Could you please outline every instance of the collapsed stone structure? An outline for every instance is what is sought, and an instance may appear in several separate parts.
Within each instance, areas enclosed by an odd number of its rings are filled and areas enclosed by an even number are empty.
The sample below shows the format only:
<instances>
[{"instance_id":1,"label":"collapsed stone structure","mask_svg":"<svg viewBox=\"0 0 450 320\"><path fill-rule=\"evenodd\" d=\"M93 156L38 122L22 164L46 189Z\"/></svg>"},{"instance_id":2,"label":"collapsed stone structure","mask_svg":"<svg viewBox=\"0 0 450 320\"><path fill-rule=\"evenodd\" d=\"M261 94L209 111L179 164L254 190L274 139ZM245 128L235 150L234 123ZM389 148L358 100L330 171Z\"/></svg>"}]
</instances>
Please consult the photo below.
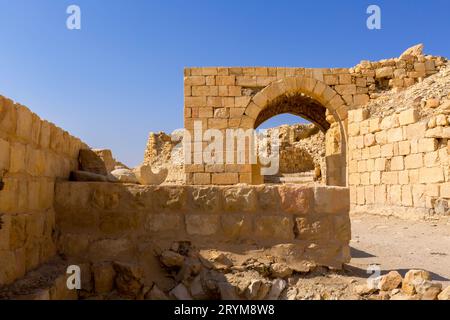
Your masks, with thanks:
<instances>
[{"instance_id":1,"label":"collapsed stone structure","mask_svg":"<svg viewBox=\"0 0 450 320\"><path fill-rule=\"evenodd\" d=\"M229 128L253 129L274 115L287 112L301 116L313 122L325 135L325 186L252 186L262 182L257 164L184 164L186 185L138 186L138 180L121 180L109 175L116 167L105 153L97 154L106 169L90 173L80 155L91 151L86 144L7 98L0 98L0 286L8 285L25 276L32 276L37 267L49 265L53 258L60 254L69 263L81 265L85 273L95 276L84 285L102 287L104 279L95 275L109 275L118 289L140 294L144 287L138 278L149 284L160 281L149 272L155 267L155 254L163 260L163 251L183 252L172 248L173 244L187 243L201 248L206 246L231 247L244 251L250 247L268 250L274 261L299 265L319 265L338 268L349 260L350 222L349 218L350 202L355 210L382 211L389 209L400 213L399 206L411 209L415 216L433 213L448 214L449 178L448 85L444 96L428 99L424 107L438 107L435 112L423 113L416 107L405 106L405 110L382 117L364 106L376 101L389 89L398 90L420 84L425 78L445 71L446 62L444 58L423 55L420 46L406 51L400 58L360 64L351 69L257 68L185 68L185 128L190 132L198 120L203 128L224 131ZM32 293L34 298L64 298L75 297L65 289L65 275L61 275L42 291ZM82 182L67 181L71 175L87 181ZM144 166L135 171L142 175L149 167ZM206 144L202 136L196 143ZM104 285L105 290L112 290L111 285Z\"/></svg>"}]
</instances>

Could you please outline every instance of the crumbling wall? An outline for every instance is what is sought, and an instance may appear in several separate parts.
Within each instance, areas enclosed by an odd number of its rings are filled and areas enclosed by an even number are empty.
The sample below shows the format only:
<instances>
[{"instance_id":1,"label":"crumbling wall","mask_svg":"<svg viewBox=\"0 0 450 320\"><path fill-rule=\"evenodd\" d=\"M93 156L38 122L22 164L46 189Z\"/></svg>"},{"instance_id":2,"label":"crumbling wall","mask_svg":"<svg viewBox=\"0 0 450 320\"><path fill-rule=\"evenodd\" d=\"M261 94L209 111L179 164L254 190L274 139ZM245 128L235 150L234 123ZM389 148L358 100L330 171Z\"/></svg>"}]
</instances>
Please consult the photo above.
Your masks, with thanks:
<instances>
[{"instance_id":1,"label":"crumbling wall","mask_svg":"<svg viewBox=\"0 0 450 320\"><path fill-rule=\"evenodd\" d=\"M59 251L75 263L96 263L118 261L137 264L145 271L151 269L151 259L155 254L152 248L168 246L174 242L188 242L200 249L229 249L235 252L245 252L251 249L266 250L278 259L291 265L314 264L340 268L349 258L350 223L349 216L349 194L347 188L329 187L264 186L231 187L199 186L152 186L122 185L107 183L84 183L62 182L56 185L55 207L57 212L57 224L60 237L58 243ZM163 279L157 277L151 280L159 284Z\"/></svg>"},{"instance_id":2,"label":"crumbling wall","mask_svg":"<svg viewBox=\"0 0 450 320\"><path fill-rule=\"evenodd\" d=\"M361 106L381 96L390 89L400 90L411 86L436 73L446 62L446 58L424 55L422 51L423 45L418 45L407 50L398 58L387 59L376 62L364 61L352 68L304 68L238 67L229 68L223 67L185 68L184 85L184 107L185 129L193 131L195 121L201 122L203 130L212 129L224 130L228 128L240 128L247 129L257 127L260 114L265 112L275 102L280 99L289 103L289 97L311 97L302 101L309 106L300 115L313 118L323 126L328 125L317 115L326 107L326 121L330 124L336 124L332 137L339 131L341 142L347 140L345 134L347 113L350 108ZM186 165L186 179L188 184L216 184L257 183L253 177L251 165L222 166L218 170L211 172L203 164ZM333 161L333 170L327 173L333 183L346 185L346 155L341 153L348 147L344 145L340 148L341 158L334 154L330 154L329 162ZM288 110L293 111L300 108L296 106Z\"/></svg>"},{"instance_id":3,"label":"crumbling wall","mask_svg":"<svg viewBox=\"0 0 450 320\"><path fill-rule=\"evenodd\" d=\"M0 96L0 286L15 281L56 254L56 246L53 238L55 229L55 213L53 209L54 189L55 181L60 178L67 179L71 170L75 170L78 166L77 161L79 150L87 146L79 140L53 124L41 119L27 108L8 99Z\"/></svg>"},{"instance_id":4,"label":"crumbling wall","mask_svg":"<svg viewBox=\"0 0 450 320\"><path fill-rule=\"evenodd\" d=\"M182 143L183 137L181 133L179 134L176 132L171 135L169 135L163 132L156 133L150 132L145 152L143 164L146 165L150 165L153 171L156 172L164 168L168 170L168 174L164 183L169 184L185 184L184 163L184 156Z\"/></svg>"}]
</instances>

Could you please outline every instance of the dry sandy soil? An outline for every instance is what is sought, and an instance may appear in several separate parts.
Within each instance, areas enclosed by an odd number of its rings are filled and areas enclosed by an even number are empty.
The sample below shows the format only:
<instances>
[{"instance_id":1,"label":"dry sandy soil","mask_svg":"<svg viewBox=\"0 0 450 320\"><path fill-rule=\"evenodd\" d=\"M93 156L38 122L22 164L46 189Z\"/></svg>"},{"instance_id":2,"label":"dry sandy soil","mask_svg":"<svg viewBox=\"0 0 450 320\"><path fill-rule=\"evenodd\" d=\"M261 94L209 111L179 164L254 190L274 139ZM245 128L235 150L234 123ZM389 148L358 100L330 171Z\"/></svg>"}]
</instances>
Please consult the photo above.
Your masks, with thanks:
<instances>
[{"instance_id":1,"label":"dry sandy soil","mask_svg":"<svg viewBox=\"0 0 450 320\"><path fill-rule=\"evenodd\" d=\"M363 278L368 278L367 266L371 264L380 264L382 274L396 269L402 276L410 269L423 269L429 271L434 281L440 282L445 286L450 285L450 220L430 221L407 221L392 217L359 214L352 216L352 239L351 243L352 257L351 263L346 267L353 275Z\"/></svg>"}]
</instances>

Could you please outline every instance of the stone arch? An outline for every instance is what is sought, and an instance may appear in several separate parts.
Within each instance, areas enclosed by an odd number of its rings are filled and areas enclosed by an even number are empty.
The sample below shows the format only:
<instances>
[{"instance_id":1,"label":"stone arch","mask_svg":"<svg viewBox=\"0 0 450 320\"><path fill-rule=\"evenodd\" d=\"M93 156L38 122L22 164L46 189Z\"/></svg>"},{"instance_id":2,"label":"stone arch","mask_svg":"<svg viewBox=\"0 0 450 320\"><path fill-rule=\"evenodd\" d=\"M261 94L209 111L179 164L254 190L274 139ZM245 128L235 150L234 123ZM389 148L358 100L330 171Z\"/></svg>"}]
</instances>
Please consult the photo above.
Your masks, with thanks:
<instances>
[{"instance_id":1,"label":"stone arch","mask_svg":"<svg viewBox=\"0 0 450 320\"><path fill-rule=\"evenodd\" d=\"M346 124L348 108L340 94L324 83L311 77L301 76L287 77L271 83L260 91L251 99L246 107L240 123L240 128L257 128L260 124L274 116L283 113L289 113L300 116L316 124L322 131L326 132L330 127L330 123L335 123L339 126L340 138L340 154L327 155L326 159L327 167L327 184L345 186L347 185L347 131Z\"/></svg>"}]
</instances>

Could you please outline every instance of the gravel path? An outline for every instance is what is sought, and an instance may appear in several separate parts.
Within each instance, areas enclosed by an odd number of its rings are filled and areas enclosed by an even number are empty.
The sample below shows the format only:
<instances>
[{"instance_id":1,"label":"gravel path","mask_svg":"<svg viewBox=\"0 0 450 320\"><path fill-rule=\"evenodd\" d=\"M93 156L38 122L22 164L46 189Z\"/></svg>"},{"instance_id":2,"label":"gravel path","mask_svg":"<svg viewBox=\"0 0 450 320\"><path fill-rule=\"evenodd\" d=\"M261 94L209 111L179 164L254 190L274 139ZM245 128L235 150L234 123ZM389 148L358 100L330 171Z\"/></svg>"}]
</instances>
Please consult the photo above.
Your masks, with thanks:
<instances>
[{"instance_id":1,"label":"gravel path","mask_svg":"<svg viewBox=\"0 0 450 320\"><path fill-rule=\"evenodd\" d=\"M412 221L389 217L359 214L352 216L352 239L351 243L352 257L351 263L346 267L356 276L363 278L370 276L367 272L367 266L373 264L379 264L381 268L381 275L395 269L404 276L409 269L423 269L429 271L433 280L438 281L446 285L450 285L450 220L443 220L434 222L426 221Z\"/></svg>"}]
</instances>

